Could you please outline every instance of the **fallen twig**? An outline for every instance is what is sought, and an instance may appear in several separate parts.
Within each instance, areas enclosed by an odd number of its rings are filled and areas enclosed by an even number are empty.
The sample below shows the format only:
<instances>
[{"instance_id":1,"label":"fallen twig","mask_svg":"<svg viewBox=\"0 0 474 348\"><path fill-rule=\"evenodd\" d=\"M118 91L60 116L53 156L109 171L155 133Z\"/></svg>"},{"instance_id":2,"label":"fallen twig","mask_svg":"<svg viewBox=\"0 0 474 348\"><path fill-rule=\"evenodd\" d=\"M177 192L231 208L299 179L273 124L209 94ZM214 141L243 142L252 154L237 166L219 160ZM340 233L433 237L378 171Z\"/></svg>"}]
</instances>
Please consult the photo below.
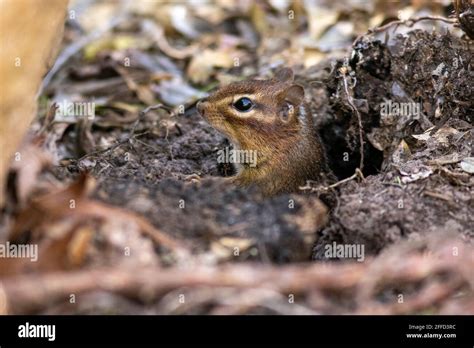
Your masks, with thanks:
<instances>
[{"instance_id":1,"label":"fallen twig","mask_svg":"<svg viewBox=\"0 0 474 348\"><path fill-rule=\"evenodd\" d=\"M472 293L472 280L468 276L474 265L474 260L470 255L473 249L460 242L435 243L436 247L432 254L426 254L416 250L400 248L361 263L318 263L283 266L246 264L215 266L197 266L189 268L176 267L167 269L152 267L137 270L128 268L107 268L38 275L22 275L5 278L0 287L0 308L8 308L9 313L15 314L36 312L67 299L72 294L78 296L95 291L104 291L127 296L148 302L159 299L171 291L185 288L189 291L207 288L212 291L222 288L269 290L287 296L291 294L300 299L313 298L310 302L298 301L299 305L314 311L327 311L392 314L397 313L412 313L435 306L463 289L466 296ZM421 290L406 294L406 301L400 304L396 296L392 301L380 301L376 295L382 289L400 288L420 283L424 284ZM335 292L352 304L347 308L341 308L341 298L334 299ZM448 253L453 246L457 248L457 255ZM449 278L449 285L440 279L445 279Z\"/></svg>"},{"instance_id":2,"label":"fallen twig","mask_svg":"<svg viewBox=\"0 0 474 348\"><path fill-rule=\"evenodd\" d=\"M350 106L355 113L357 117L359 130L360 154L359 170L362 171L364 164L364 147L363 132L363 128L361 116L357 108L354 104L352 96L349 90L347 79L348 75L348 71L347 67L341 67L340 71L343 77L344 89L347 96L347 100Z\"/></svg>"}]
</instances>

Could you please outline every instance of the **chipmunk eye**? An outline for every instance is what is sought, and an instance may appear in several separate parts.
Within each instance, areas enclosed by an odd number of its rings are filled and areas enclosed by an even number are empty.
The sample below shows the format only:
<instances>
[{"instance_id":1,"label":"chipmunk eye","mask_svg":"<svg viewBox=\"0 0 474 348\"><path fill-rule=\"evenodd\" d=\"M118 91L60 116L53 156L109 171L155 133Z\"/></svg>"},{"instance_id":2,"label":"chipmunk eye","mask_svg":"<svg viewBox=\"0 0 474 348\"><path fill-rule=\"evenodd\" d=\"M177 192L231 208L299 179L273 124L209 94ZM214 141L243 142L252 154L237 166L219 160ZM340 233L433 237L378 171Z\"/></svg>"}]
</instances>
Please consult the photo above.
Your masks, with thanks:
<instances>
[{"instance_id":1,"label":"chipmunk eye","mask_svg":"<svg viewBox=\"0 0 474 348\"><path fill-rule=\"evenodd\" d=\"M247 97L243 97L239 99L233 104L234 108L241 112L246 112L250 110L253 106L253 102L248 98Z\"/></svg>"}]
</instances>

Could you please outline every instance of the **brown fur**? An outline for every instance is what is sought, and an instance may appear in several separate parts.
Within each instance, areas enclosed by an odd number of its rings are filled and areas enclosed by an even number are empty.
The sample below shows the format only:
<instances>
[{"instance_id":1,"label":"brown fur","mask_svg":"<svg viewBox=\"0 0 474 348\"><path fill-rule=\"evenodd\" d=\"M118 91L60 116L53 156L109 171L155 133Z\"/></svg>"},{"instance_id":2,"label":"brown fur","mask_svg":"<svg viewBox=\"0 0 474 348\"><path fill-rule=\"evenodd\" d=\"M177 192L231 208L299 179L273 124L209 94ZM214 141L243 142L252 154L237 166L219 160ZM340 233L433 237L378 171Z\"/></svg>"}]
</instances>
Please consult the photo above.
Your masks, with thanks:
<instances>
[{"instance_id":1,"label":"brown fur","mask_svg":"<svg viewBox=\"0 0 474 348\"><path fill-rule=\"evenodd\" d=\"M268 80L250 80L231 84L221 88L209 97L198 104L198 109L201 115L215 128L229 138L237 149L257 151L257 167L252 167L247 164L242 165L238 174L231 180L241 186L248 186L255 185L267 196L288 192L295 192L309 180L319 180L324 159L322 147L313 126L312 117L304 103L304 90L293 83L293 73L289 68L278 72L276 78ZM254 101L254 107L251 111L244 113L239 113L232 105L236 100L244 95ZM284 112L289 107L294 109L293 113Z\"/></svg>"}]
</instances>

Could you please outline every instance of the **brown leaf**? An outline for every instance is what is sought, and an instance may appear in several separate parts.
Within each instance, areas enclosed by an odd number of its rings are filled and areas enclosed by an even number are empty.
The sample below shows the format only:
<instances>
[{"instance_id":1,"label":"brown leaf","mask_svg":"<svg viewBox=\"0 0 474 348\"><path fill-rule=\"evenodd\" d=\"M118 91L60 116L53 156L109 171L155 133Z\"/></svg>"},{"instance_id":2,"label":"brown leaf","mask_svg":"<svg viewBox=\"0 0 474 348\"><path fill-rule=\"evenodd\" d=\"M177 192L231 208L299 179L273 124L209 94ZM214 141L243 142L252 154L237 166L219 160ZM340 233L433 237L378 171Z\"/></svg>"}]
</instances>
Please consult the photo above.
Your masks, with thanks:
<instances>
[{"instance_id":1,"label":"brown leaf","mask_svg":"<svg viewBox=\"0 0 474 348\"><path fill-rule=\"evenodd\" d=\"M206 49L201 52L193 56L187 70L187 75L192 82L197 83L205 83L213 73L215 68L231 68L234 64L234 59L240 58L240 52L236 50L218 50Z\"/></svg>"},{"instance_id":2,"label":"brown leaf","mask_svg":"<svg viewBox=\"0 0 474 348\"><path fill-rule=\"evenodd\" d=\"M34 189L37 182L37 178L44 168L48 167L52 161L51 156L34 144L25 144L15 153L11 168L11 172L16 180L10 182L9 189L14 195L16 203L19 207L23 206Z\"/></svg>"}]
</instances>

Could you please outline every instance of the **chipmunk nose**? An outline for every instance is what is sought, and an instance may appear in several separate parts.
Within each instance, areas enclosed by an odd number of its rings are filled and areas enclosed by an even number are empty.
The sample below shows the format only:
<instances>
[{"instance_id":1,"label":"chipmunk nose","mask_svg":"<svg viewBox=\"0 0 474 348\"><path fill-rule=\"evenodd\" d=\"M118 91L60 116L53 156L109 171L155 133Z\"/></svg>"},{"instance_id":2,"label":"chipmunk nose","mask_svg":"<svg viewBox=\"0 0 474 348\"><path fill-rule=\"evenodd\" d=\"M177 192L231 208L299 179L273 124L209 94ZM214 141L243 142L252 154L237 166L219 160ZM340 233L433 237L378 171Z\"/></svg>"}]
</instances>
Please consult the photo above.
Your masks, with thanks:
<instances>
[{"instance_id":1,"label":"chipmunk nose","mask_svg":"<svg viewBox=\"0 0 474 348\"><path fill-rule=\"evenodd\" d=\"M199 113L203 116L204 116L205 110L206 106L207 108L207 103L208 103L206 98L199 101L196 106Z\"/></svg>"}]
</instances>

